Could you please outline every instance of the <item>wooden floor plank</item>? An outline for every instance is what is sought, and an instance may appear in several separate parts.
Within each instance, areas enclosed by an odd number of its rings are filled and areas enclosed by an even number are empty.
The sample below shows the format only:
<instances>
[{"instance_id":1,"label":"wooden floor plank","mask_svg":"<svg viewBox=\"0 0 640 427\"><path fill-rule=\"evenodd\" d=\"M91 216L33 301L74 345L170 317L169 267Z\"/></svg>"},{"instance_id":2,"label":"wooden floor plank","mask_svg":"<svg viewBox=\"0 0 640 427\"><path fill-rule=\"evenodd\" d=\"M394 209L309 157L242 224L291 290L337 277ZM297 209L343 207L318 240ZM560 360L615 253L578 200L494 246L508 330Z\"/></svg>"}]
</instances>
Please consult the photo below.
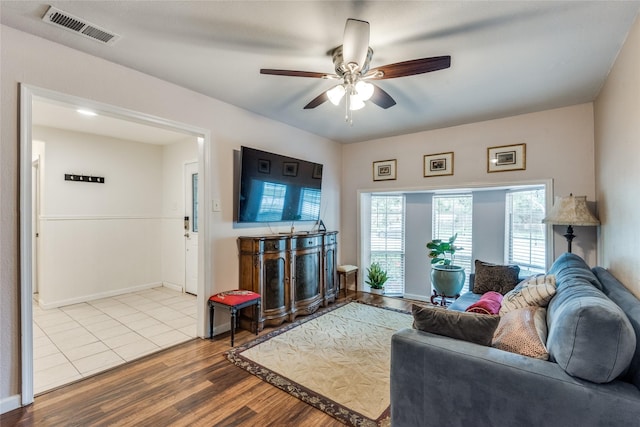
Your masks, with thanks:
<instances>
[{"instance_id":1,"label":"wooden floor plank","mask_svg":"<svg viewBox=\"0 0 640 427\"><path fill-rule=\"evenodd\" d=\"M336 427L342 425L339 421L267 383L228 362L224 354L229 348L228 332L214 340L196 339L37 396L33 404L1 415L0 422L1 427L18 426L203 426L207 427L274 426ZM370 304L410 311L412 301L386 297L359 292L348 296ZM240 345L255 339L255 334L241 329L236 335L236 344ZM262 331L261 335L277 329L272 327Z\"/></svg>"}]
</instances>

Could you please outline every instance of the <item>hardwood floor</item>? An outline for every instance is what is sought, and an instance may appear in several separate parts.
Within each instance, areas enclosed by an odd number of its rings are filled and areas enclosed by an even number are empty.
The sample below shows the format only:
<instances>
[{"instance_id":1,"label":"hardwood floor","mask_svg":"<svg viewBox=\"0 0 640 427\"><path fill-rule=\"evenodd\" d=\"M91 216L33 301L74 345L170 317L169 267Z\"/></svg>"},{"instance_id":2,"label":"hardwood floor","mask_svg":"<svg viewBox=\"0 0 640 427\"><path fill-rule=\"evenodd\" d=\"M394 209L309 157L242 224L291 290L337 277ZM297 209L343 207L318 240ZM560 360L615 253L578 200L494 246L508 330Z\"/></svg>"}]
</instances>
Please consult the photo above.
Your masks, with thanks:
<instances>
[{"instance_id":1,"label":"hardwood floor","mask_svg":"<svg viewBox=\"0 0 640 427\"><path fill-rule=\"evenodd\" d=\"M0 426L15 426L217 426L221 427L242 426L308 426L329 427L342 425L339 421L233 365L226 360L223 353L229 349L229 333L217 336L215 340L196 339L38 396L33 404L10 412L0 416ZM412 301L357 292L349 295L367 303L410 311ZM235 336L238 345L254 339L255 334L241 329ZM277 328L265 328L262 334Z\"/></svg>"}]
</instances>

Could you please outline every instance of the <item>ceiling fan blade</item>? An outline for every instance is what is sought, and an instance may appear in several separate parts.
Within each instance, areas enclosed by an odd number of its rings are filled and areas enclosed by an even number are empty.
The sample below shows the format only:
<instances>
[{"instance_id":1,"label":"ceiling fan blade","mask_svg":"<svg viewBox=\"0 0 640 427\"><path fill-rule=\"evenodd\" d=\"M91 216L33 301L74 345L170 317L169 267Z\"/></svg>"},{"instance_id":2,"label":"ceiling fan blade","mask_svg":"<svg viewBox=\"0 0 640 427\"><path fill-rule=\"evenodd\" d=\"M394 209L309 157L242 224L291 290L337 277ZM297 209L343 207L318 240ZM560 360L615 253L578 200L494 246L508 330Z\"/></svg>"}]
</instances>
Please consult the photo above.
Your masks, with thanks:
<instances>
[{"instance_id":1,"label":"ceiling fan blade","mask_svg":"<svg viewBox=\"0 0 640 427\"><path fill-rule=\"evenodd\" d=\"M343 59L345 64L354 63L358 65L357 70L361 69L366 60L369 47L369 39L370 33L369 26L369 22L355 19L347 19L343 39Z\"/></svg>"},{"instance_id":2,"label":"ceiling fan blade","mask_svg":"<svg viewBox=\"0 0 640 427\"><path fill-rule=\"evenodd\" d=\"M375 104L379 106L384 109L388 109L396 104L396 102L387 92L380 88L376 85L372 85L374 86L374 91L372 96L369 100Z\"/></svg>"},{"instance_id":3,"label":"ceiling fan blade","mask_svg":"<svg viewBox=\"0 0 640 427\"><path fill-rule=\"evenodd\" d=\"M402 77L431 72L443 69L449 68L451 63L451 56L440 56L436 57L424 58L396 63L383 66L371 70L366 74L372 74L378 71L382 71L383 75L379 77L371 77L374 79L385 79Z\"/></svg>"},{"instance_id":4,"label":"ceiling fan blade","mask_svg":"<svg viewBox=\"0 0 640 427\"><path fill-rule=\"evenodd\" d=\"M326 91L325 91L308 103L304 108L305 109L311 109L315 108L328 100L328 97Z\"/></svg>"},{"instance_id":5,"label":"ceiling fan blade","mask_svg":"<svg viewBox=\"0 0 640 427\"><path fill-rule=\"evenodd\" d=\"M300 71L285 70L271 69L260 69L261 74L275 75L286 76L302 77L321 78L328 78L329 75L325 73L314 72Z\"/></svg>"}]
</instances>

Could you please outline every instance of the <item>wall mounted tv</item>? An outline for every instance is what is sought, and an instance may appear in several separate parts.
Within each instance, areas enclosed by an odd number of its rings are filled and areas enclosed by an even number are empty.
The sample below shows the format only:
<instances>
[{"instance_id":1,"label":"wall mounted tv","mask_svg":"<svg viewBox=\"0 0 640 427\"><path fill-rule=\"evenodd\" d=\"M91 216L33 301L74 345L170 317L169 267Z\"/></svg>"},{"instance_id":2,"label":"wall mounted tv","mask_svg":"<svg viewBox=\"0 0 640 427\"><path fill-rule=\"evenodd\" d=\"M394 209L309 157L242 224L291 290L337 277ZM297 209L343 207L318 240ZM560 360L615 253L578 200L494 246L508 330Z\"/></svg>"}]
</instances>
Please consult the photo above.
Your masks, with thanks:
<instances>
[{"instance_id":1,"label":"wall mounted tv","mask_svg":"<svg viewBox=\"0 0 640 427\"><path fill-rule=\"evenodd\" d=\"M241 151L241 167L238 206L238 222L281 222L304 221L318 221L320 214L322 171L322 164L315 163L250 148L242 146Z\"/></svg>"}]
</instances>

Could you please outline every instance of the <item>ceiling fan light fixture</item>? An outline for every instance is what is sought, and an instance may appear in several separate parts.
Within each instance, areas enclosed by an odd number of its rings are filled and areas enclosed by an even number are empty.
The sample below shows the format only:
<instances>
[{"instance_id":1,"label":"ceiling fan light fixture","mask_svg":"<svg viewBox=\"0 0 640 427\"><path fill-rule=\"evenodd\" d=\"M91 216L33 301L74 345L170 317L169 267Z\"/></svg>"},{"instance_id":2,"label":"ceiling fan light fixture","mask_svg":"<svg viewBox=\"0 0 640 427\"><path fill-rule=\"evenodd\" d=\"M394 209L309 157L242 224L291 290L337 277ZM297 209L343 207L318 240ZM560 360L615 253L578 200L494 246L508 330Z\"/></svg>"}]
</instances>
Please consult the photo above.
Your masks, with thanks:
<instances>
[{"instance_id":1,"label":"ceiling fan light fixture","mask_svg":"<svg viewBox=\"0 0 640 427\"><path fill-rule=\"evenodd\" d=\"M374 85L370 83L360 80L355 84L355 89L360 99L364 101L368 100L372 97L374 90Z\"/></svg>"},{"instance_id":2,"label":"ceiling fan light fixture","mask_svg":"<svg viewBox=\"0 0 640 427\"><path fill-rule=\"evenodd\" d=\"M350 97L350 102L349 109L353 111L362 109L365 105L364 101L357 93L355 94L351 94Z\"/></svg>"},{"instance_id":3,"label":"ceiling fan light fixture","mask_svg":"<svg viewBox=\"0 0 640 427\"><path fill-rule=\"evenodd\" d=\"M340 102L342 98L345 94L345 89L343 85L336 85L336 86L326 92L329 99L331 103L337 106Z\"/></svg>"}]
</instances>

